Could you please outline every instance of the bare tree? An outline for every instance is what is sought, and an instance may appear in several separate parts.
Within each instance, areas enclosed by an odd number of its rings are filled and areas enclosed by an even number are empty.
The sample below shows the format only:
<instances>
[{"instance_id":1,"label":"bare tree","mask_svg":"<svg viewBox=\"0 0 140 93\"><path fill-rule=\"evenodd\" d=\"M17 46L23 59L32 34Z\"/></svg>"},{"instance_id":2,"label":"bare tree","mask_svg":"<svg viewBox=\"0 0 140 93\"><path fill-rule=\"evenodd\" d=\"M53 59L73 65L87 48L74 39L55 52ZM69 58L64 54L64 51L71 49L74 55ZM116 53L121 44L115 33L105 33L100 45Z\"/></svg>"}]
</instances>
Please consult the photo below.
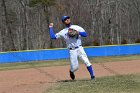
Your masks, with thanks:
<instances>
[{"instance_id":1,"label":"bare tree","mask_svg":"<svg viewBox=\"0 0 140 93\"><path fill-rule=\"evenodd\" d=\"M13 37L11 28L11 24L8 14L7 6L6 5L6 1L4 0L2 0L2 4L3 12L2 14L4 15L4 19L2 20L4 20L3 24L6 24L3 26L5 26L3 31L1 32L2 38L1 37L2 41L3 46L2 47L4 51L11 50L13 50L14 49L15 51L15 47Z\"/></svg>"},{"instance_id":2,"label":"bare tree","mask_svg":"<svg viewBox=\"0 0 140 93\"><path fill-rule=\"evenodd\" d=\"M54 22L54 29L55 33L56 33L65 27L62 23L60 18L64 15L68 15L71 17L72 23L72 24L76 24L83 27L86 31L88 35L88 37L87 38L83 38L83 45L89 46L91 45L95 45L118 44L124 44L129 43L129 44L137 42L138 44L140 41L140 1L138 0L1 0L0 3L0 13L1 11L0 18L0 51L23 50L51 48L60 47L64 47L66 46L63 40L62 39L54 40L54 41L50 39L48 32L48 25L50 22Z\"/></svg>"}]
</instances>

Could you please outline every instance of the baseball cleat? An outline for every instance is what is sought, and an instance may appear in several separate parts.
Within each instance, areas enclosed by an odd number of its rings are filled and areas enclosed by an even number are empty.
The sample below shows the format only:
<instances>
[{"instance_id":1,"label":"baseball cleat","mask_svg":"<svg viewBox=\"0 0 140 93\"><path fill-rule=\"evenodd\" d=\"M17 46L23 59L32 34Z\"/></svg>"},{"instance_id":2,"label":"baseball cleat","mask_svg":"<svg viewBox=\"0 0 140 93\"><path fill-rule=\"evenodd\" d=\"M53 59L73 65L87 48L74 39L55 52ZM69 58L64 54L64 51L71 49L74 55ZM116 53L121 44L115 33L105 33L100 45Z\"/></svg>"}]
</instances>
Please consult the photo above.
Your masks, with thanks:
<instances>
[{"instance_id":1,"label":"baseball cleat","mask_svg":"<svg viewBox=\"0 0 140 93\"><path fill-rule=\"evenodd\" d=\"M70 76L73 81L75 78L74 72L71 72L70 70Z\"/></svg>"},{"instance_id":2,"label":"baseball cleat","mask_svg":"<svg viewBox=\"0 0 140 93\"><path fill-rule=\"evenodd\" d=\"M95 80L96 82L96 79L94 75L93 77L92 75L91 80Z\"/></svg>"}]
</instances>

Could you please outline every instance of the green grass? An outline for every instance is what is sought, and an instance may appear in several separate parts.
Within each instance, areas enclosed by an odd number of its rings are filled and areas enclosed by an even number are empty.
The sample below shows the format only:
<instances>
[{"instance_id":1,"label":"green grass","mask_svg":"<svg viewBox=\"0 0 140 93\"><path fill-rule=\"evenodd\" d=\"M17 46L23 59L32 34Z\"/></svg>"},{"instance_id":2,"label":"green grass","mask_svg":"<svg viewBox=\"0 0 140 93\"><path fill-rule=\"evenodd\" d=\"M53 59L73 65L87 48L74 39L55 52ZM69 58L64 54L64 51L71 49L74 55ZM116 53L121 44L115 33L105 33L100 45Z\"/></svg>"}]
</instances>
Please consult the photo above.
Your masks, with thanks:
<instances>
[{"instance_id":1,"label":"green grass","mask_svg":"<svg viewBox=\"0 0 140 93\"><path fill-rule=\"evenodd\" d=\"M8 70L21 69L34 68L39 67L43 67L58 66L69 65L69 59L64 59L62 60L57 60L43 61L29 62L22 62L18 63L20 62L14 63L0 64L0 71L4 70ZM118 56L104 57L90 57L89 59L91 63L95 63L110 62L116 62L121 61L136 60L140 60L140 55L132 55L130 56ZM83 62L80 61L79 63L81 64L82 63L83 65Z\"/></svg>"},{"instance_id":2,"label":"green grass","mask_svg":"<svg viewBox=\"0 0 140 93\"><path fill-rule=\"evenodd\" d=\"M12 63L0 64L0 71L6 70L10 70L23 69L33 68L42 67L46 67L57 66L68 65L69 64L68 60L64 59L66 60L59 60L45 61L41 61L27 62L18 62Z\"/></svg>"},{"instance_id":3,"label":"green grass","mask_svg":"<svg viewBox=\"0 0 140 93\"><path fill-rule=\"evenodd\" d=\"M117 56L103 57L90 58L89 57L90 61L97 63L102 62L112 62L125 61L136 60L140 60L140 55L132 55L126 56L128 55L124 56Z\"/></svg>"},{"instance_id":4,"label":"green grass","mask_svg":"<svg viewBox=\"0 0 140 93\"><path fill-rule=\"evenodd\" d=\"M140 74L135 74L137 75L131 75L117 76L113 76L97 78L96 81L90 80L79 80L71 82L70 81L66 82L58 82L55 86L51 87L44 92L45 93L140 93Z\"/></svg>"}]
</instances>

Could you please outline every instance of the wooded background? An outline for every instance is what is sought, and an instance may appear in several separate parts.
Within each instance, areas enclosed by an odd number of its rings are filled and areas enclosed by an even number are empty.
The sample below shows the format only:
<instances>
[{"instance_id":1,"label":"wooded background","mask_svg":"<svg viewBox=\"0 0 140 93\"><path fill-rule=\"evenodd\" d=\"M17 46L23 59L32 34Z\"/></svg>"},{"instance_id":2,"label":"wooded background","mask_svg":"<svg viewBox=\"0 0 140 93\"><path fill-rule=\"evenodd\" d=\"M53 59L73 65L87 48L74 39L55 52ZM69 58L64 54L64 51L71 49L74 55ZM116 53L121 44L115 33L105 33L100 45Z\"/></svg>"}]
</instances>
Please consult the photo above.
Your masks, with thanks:
<instances>
[{"instance_id":1,"label":"wooded background","mask_svg":"<svg viewBox=\"0 0 140 93\"><path fill-rule=\"evenodd\" d=\"M75 24L83 27L86 31L89 37L83 38L83 45L86 46L94 46L92 45L98 46L100 45L125 44L140 43L140 0L0 0L0 52L7 51L32 50L34 49L59 48L66 47L65 42L61 39L55 40L51 40L49 36L48 25L50 22L54 22L54 27L55 33L59 31L65 27L61 22L61 18L63 15L67 15L71 17L72 24Z\"/></svg>"}]
</instances>

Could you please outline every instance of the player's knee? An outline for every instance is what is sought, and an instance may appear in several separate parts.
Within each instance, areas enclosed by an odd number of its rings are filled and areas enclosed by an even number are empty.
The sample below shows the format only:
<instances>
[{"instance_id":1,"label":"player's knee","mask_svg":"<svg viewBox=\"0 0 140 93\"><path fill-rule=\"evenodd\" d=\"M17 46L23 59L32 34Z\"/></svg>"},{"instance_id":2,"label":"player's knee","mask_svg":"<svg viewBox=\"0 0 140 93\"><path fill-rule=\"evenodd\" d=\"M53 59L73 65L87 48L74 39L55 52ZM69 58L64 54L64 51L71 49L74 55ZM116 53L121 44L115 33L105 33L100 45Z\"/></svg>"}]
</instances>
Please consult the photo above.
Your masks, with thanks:
<instances>
[{"instance_id":1,"label":"player's knee","mask_svg":"<svg viewBox=\"0 0 140 93\"><path fill-rule=\"evenodd\" d=\"M91 65L90 60L89 62L88 58L85 58L83 59L84 63L87 67Z\"/></svg>"},{"instance_id":2,"label":"player's knee","mask_svg":"<svg viewBox=\"0 0 140 93\"><path fill-rule=\"evenodd\" d=\"M85 61L85 65L88 67L92 65L88 60L86 63Z\"/></svg>"}]
</instances>

